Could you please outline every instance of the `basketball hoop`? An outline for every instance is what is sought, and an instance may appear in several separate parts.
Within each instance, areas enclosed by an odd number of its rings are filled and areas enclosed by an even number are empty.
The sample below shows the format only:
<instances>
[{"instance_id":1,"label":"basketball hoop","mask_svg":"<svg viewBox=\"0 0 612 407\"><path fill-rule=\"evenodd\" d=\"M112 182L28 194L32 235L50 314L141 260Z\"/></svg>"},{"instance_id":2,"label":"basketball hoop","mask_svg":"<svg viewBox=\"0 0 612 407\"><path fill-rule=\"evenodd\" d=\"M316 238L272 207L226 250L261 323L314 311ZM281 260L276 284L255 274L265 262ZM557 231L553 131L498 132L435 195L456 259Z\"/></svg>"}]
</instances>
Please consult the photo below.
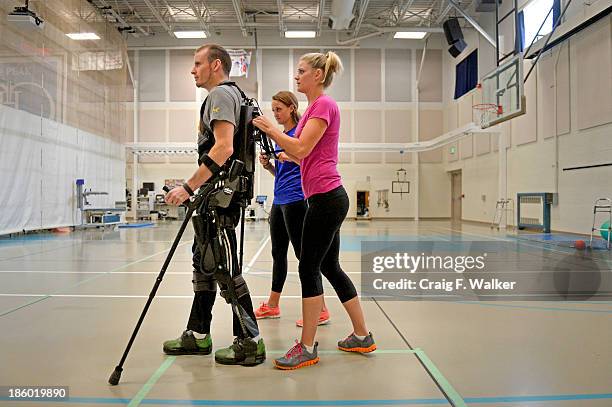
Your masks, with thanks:
<instances>
[{"instance_id":1,"label":"basketball hoop","mask_svg":"<svg viewBox=\"0 0 612 407\"><path fill-rule=\"evenodd\" d=\"M488 127L488 123L491 122L491 115L495 114L497 117L503 113L503 106L490 103L481 103L473 105L473 109L480 111L480 124L481 128Z\"/></svg>"},{"instance_id":2,"label":"basketball hoop","mask_svg":"<svg viewBox=\"0 0 612 407\"><path fill-rule=\"evenodd\" d=\"M404 193L408 194L410 191L410 183L407 179L407 171L403 168L401 168L396 171L397 180L392 182L392 187L391 191L393 194L400 193L400 199L403 199L403 195Z\"/></svg>"},{"instance_id":3,"label":"basketball hoop","mask_svg":"<svg viewBox=\"0 0 612 407\"><path fill-rule=\"evenodd\" d=\"M523 66L522 54L518 53L511 58L501 64L481 78L473 103L479 103L473 105L474 121L477 125L479 118L475 113L479 110L480 116L480 127L484 129L512 119L526 113L526 103L524 91Z\"/></svg>"}]
</instances>

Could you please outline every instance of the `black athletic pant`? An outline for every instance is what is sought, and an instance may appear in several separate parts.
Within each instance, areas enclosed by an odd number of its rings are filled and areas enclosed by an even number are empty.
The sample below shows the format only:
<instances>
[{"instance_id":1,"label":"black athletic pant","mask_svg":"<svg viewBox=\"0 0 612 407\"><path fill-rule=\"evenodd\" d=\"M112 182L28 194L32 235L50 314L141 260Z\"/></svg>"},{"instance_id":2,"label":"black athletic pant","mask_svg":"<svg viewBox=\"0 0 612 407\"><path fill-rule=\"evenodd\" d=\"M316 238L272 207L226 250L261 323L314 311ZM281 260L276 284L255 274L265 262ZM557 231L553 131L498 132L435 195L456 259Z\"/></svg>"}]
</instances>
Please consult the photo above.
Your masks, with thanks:
<instances>
[{"instance_id":1,"label":"black athletic pant","mask_svg":"<svg viewBox=\"0 0 612 407\"><path fill-rule=\"evenodd\" d=\"M347 275L341 268L339 262L340 238L340 228L348 212L349 202L345 189L340 186L328 192L311 196L308 200L308 208L304 220L302 239L302 247L299 266L299 274L301 282L303 298L314 297L323 294L322 274L326 277L333 287L342 303L352 299L357 296L355 286Z\"/></svg>"},{"instance_id":2,"label":"black athletic pant","mask_svg":"<svg viewBox=\"0 0 612 407\"><path fill-rule=\"evenodd\" d=\"M216 291L209 290L205 291L195 291L191 311L186 329L201 333L210 333L210 326L212 318L212 310L216 297ZM238 302L256 325L256 319L254 313L250 293L239 298ZM233 257L233 264L238 264L237 247L237 242L235 229L231 228L226 228ZM201 254L195 239L192 248L193 257L192 258L194 271L198 273L202 273L201 266ZM240 338L244 337L237 315L233 311L233 335ZM205 277L211 281L215 281L214 275L210 274ZM237 266L234 272L234 276L242 273ZM250 337L258 336L258 332L250 332Z\"/></svg>"},{"instance_id":3,"label":"black athletic pant","mask_svg":"<svg viewBox=\"0 0 612 407\"><path fill-rule=\"evenodd\" d=\"M287 255L290 241L292 245L296 256L300 260L301 243L303 222L307 207L306 201L302 200L288 204L273 205L270 214L270 232L272 248L273 268L272 291L281 293L287 276Z\"/></svg>"}]
</instances>

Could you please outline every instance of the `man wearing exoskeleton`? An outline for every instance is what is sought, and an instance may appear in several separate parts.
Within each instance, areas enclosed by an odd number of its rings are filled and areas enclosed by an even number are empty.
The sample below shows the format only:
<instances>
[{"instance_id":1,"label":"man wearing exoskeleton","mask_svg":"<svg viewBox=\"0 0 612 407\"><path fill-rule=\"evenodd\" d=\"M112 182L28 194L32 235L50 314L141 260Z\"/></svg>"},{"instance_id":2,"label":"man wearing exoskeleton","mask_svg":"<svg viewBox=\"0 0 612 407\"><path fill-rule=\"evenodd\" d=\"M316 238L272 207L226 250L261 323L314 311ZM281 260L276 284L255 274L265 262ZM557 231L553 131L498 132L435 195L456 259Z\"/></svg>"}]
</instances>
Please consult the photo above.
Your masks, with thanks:
<instances>
[{"instance_id":1,"label":"man wearing exoskeleton","mask_svg":"<svg viewBox=\"0 0 612 407\"><path fill-rule=\"evenodd\" d=\"M167 203L178 205L187 201L194 195L193 191L200 188L197 213L192 219L196 236L192 247L193 255L193 278L194 298L186 330L178 339L166 341L163 347L165 353L174 355L197 354L210 354L212 349L210 326L217 284L220 288L221 295L233 308L233 333L236 338L231 346L215 351L215 360L221 364L255 365L265 361L265 344L259 333L248 288L241 274L242 259L238 260L235 228L242 215L244 220L244 208L252 196L252 179L254 148L246 141L245 111L240 109L247 96L232 82L228 82L231 60L226 50L219 45L208 44L199 48L195 53L192 73L197 87L205 88L210 92L201 108L198 142L199 168L182 187L172 189L166 196ZM246 160L246 167L251 168L250 177L242 175Z\"/></svg>"}]
</instances>

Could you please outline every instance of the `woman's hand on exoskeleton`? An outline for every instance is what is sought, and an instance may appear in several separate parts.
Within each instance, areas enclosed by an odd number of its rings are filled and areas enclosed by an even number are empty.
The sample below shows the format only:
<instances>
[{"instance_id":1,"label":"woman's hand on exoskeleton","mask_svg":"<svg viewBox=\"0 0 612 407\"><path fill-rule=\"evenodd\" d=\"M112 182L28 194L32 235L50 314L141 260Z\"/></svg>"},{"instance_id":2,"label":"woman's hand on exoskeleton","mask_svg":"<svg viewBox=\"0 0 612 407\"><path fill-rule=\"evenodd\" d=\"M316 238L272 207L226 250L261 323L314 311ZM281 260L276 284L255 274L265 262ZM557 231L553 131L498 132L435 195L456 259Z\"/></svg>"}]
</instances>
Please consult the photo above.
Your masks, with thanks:
<instances>
[{"instance_id":1,"label":"woman's hand on exoskeleton","mask_svg":"<svg viewBox=\"0 0 612 407\"><path fill-rule=\"evenodd\" d=\"M274 132L278 130L276 126L271 120L264 116L259 116L254 119L253 120L253 124L259 129L265 133L272 138L274 138Z\"/></svg>"},{"instance_id":2,"label":"woman's hand on exoskeleton","mask_svg":"<svg viewBox=\"0 0 612 407\"><path fill-rule=\"evenodd\" d=\"M291 161L289 157L283 152L279 152L277 155L278 158L276 159L280 162L283 163L287 161Z\"/></svg>"}]
</instances>

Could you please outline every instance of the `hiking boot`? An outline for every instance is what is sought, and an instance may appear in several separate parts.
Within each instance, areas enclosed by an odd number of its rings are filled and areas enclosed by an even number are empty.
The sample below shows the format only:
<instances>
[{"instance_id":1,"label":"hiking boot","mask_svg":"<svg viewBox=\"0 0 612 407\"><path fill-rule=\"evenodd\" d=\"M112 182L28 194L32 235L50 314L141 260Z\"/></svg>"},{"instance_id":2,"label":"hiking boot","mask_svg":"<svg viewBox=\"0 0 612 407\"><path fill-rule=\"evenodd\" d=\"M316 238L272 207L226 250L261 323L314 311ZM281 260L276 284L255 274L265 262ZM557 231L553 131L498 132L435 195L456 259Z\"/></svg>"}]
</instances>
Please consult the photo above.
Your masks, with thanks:
<instances>
[{"instance_id":1,"label":"hiking boot","mask_svg":"<svg viewBox=\"0 0 612 407\"><path fill-rule=\"evenodd\" d=\"M275 367L282 370L293 370L313 365L319 362L318 351L317 353L318 342L314 342L313 353L308 352L308 351L304 345L296 340L294 346L282 357L274 360Z\"/></svg>"},{"instance_id":2,"label":"hiking boot","mask_svg":"<svg viewBox=\"0 0 612 407\"><path fill-rule=\"evenodd\" d=\"M263 363L266 358L265 345L263 339L260 338L257 343L251 338L235 338L232 345L226 348L220 349L215 352L215 361L220 364L231 365L254 366Z\"/></svg>"},{"instance_id":3,"label":"hiking boot","mask_svg":"<svg viewBox=\"0 0 612 407\"><path fill-rule=\"evenodd\" d=\"M371 332L362 340L356 337L354 333L350 334L347 338L338 342L338 349L349 352L369 353L374 351L377 347L375 343Z\"/></svg>"},{"instance_id":4,"label":"hiking boot","mask_svg":"<svg viewBox=\"0 0 612 407\"><path fill-rule=\"evenodd\" d=\"M269 306L267 302L262 302L259 308L254 311L256 319L273 319L280 318L280 306L273 307Z\"/></svg>"},{"instance_id":5,"label":"hiking boot","mask_svg":"<svg viewBox=\"0 0 612 407\"><path fill-rule=\"evenodd\" d=\"M185 330L179 338L171 340L165 341L163 345L163 352L169 355L207 355L211 353L212 349L212 339L209 333L202 339L196 339L191 330Z\"/></svg>"}]
</instances>

